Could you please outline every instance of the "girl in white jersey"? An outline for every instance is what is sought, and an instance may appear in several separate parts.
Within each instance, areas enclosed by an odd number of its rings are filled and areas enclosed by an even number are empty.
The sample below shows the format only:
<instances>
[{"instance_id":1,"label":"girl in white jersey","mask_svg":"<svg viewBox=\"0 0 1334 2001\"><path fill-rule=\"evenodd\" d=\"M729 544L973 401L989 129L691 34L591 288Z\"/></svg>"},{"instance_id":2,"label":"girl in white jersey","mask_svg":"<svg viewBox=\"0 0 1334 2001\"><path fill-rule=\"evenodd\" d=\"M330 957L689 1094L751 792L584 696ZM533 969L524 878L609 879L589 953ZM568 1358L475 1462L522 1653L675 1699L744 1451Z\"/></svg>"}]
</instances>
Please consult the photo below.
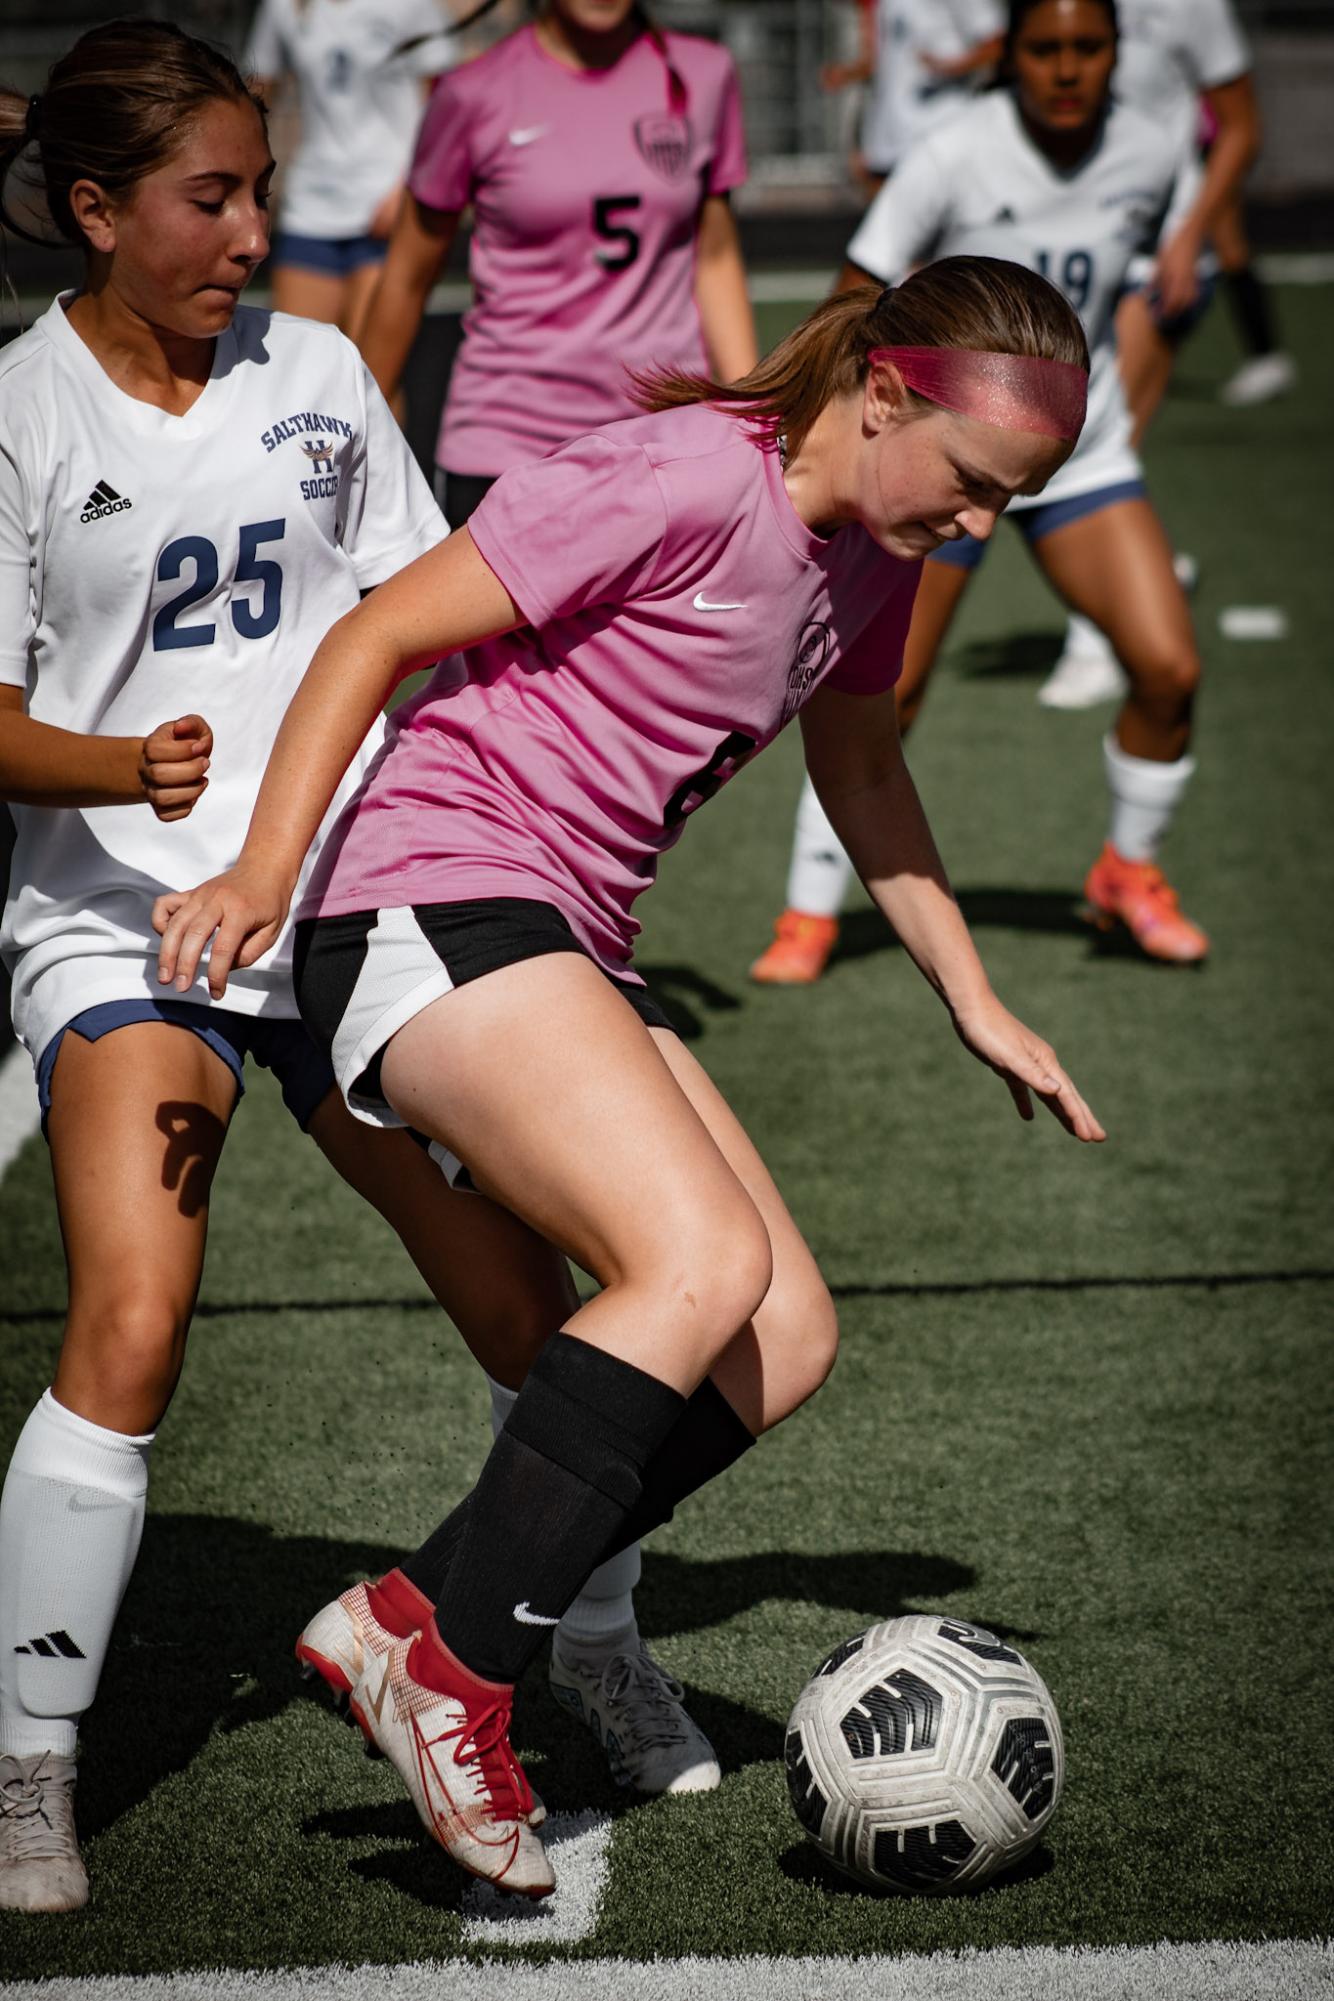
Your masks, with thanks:
<instances>
[{"instance_id":1,"label":"girl in white jersey","mask_svg":"<svg viewBox=\"0 0 1334 2001\"><path fill-rule=\"evenodd\" d=\"M424 80L441 72L451 60L445 17L434 0L261 0L244 60L266 96L287 78L294 84L300 123L299 145L284 173L280 219L269 266L274 306L281 311L334 323L358 340L396 217L424 99Z\"/></svg>"},{"instance_id":2,"label":"girl in white jersey","mask_svg":"<svg viewBox=\"0 0 1334 2001\"><path fill-rule=\"evenodd\" d=\"M1117 44L1113 0L1013 0L1008 48L1013 88L992 93L915 149L877 198L849 245L844 283L883 282L941 254L984 251L1022 261L1059 284L1084 321L1092 355L1088 419L1075 452L1040 497L1020 497L1010 511L1044 573L1068 603L1107 633L1128 676L1128 693L1103 752L1111 809L1106 843L1084 882L1090 915L1099 926L1124 925L1147 955L1176 963L1198 962L1208 951L1206 936L1181 911L1155 857L1195 767L1189 752L1192 704L1200 670L1188 607L1173 570L1170 548L1145 491L1117 369L1113 317L1128 263L1141 242L1158 230L1168 239L1193 200L1196 175L1187 141L1118 105L1109 94ZM800 803L787 899L773 943L751 969L761 982L804 985L819 977L837 939L838 914L852 871L809 785ZM920 707L930 672L985 544L971 536L934 551L925 565L899 695L901 723L909 726Z\"/></svg>"},{"instance_id":3,"label":"girl in white jersey","mask_svg":"<svg viewBox=\"0 0 1334 2001\"><path fill-rule=\"evenodd\" d=\"M634 411L631 372L651 365L713 371L727 381L745 373L756 360L755 335L729 193L746 175L737 75L725 50L702 38L658 31L633 0L545 0L534 20L438 82L422 125L399 218L361 345L371 373L392 399L433 283L468 205L475 216L470 258L475 294L452 373L436 450L437 494L452 527L461 526L497 474L546 453L575 434Z\"/></svg>"},{"instance_id":4,"label":"girl in white jersey","mask_svg":"<svg viewBox=\"0 0 1334 2001\"><path fill-rule=\"evenodd\" d=\"M946 541L988 532L1009 497L1038 490L1064 460L1083 419L1087 349L1077 319L1053 287L1018 266L962 257L933 266L895 292L831 300L738 385L672 376L648 393L653 414L610 425L498 480L465 528L332 629L287 713L237 867L188 895L160 899L161 979L188 990L209 937L214 995L279 933L308 846L359 736L401 674L457 649L400 721L393 746L340 826L298 921L298 988L305 1016L331 1050L348 1106L373 1125L412 1124L466 1164L474 1181L572 1253L604 1289L558 1328L530 1371L473 1493L399 1574L324 1609L302 1637L315 1656L364 1648L350 1702L366 1734L393 1759L431 1833L467 1868L534 1896L554 1887L507 1737L513 1682L596 1560L653 1526L818 1388L833 1359L837 1328L828 1291L751 1142L682 1042L633 1002L633 905L690 814L800 710L809 765L874 897L947 1007L963 1043L1006 1082L1025 1117L1033 1090L1080 1140L1104 1135L1055 1057L993 995L953 900L900 752L893 688L922 555ZM390 1645L380 1614L419 1627ZM458 1747L487 1747L461 1777Z\"/></svg>"},{"instance_id":5,"label":"girl in white jersey","mask_svg":"<svg viewBox=\"0 0 1334 2001\"><path fill-rule=\"evenodd\" d=\"M279 1076L289 1108L342 1175L385 1215L479 1358L511 1383L575 1297L563 1261L500 1208L450 1190L436 1165L404 1135L359 1131L339 1101L328 1062L297 1019L286 933L215 1003L202 981L165 998L155 977L151 909L165 884L188 882L236 855L271 742L304 663L334 618L447 532L425 484L355 350L336 330L238 307L239 293L267 250L268 150L261 111L226 58L164 25L132 21L93 31L56 65L40 98L0 97L5 168L21 153L38 167L54 223L87 251L87 281L0 354L0 796L12 802L18 833L3 935L17 1031L36 1063L69 1272L70 1306L54 1381L20 1432L0 1501L0 1908L75 1909L88 1895L72 1814L76 1728L91 1701L143 1526L149 1447L176 1383L204 1256L210 1185L249 1055ZM378 726L353 754L342 792L351 792L381 738Z\"/></svg>"}]
</instances>

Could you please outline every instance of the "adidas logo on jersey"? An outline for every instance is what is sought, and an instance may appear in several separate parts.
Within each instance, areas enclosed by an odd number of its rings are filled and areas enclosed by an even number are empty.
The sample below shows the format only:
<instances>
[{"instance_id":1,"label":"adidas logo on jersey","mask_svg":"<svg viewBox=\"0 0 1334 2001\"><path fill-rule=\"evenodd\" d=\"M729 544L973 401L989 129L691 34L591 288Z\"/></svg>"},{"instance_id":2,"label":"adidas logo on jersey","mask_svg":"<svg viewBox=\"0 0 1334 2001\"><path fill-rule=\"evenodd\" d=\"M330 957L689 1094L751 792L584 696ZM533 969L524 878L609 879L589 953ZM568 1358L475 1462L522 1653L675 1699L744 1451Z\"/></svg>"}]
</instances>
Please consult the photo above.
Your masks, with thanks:
<instances>
[{"instance_id":1,"label":"adidas logo on jersey","mask_svg":"<svg viewBox=\"0 0 1334 2001\"><path fill-rule=\"evenodd\" d=\"M119 494L102 478L88 497L80 517L81 522L93 521L118 512L129 510L132 506L132 500Z\"/></svg>"},{"instance_id":2,"label":"adidas logo on jersey","mask_svg":"<svg viewBox=\"0 0 1334 2001\"><path fill-rule=\"evenodd\" d=\"M16 1645L14 1649L15 1654L35 1655L46 1658L63 1658L67 1660L81 1660L87 1658L67 1632L58 1630L31 1639L26 1645Z\"/></svg>"},{"instance_id":3,"label":"adidas logo on jersey","mask_svg":"<svg viewBox=\"0 0 1334 2001\"><path fill-rule=\"evenodd\" d=\"M1014 224L1017 218L1014 211L1008 204L999 209L992 219L992 225L1005 224Z\"/></svg>"}]
</instances>

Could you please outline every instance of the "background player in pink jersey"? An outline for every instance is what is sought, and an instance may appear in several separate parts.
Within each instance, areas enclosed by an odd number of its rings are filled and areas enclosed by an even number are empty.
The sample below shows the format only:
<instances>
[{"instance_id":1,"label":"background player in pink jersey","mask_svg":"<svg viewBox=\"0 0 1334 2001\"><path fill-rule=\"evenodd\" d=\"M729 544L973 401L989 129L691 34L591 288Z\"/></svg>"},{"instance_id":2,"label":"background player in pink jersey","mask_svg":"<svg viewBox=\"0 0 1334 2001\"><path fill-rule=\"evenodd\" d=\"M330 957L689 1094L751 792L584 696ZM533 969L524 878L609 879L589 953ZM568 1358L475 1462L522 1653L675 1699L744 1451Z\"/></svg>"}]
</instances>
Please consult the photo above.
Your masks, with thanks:
<instances>
[{"instance_id":1,"label":"background player in pink jersey","mask_svg":"<svg viewBox=\"0 0 1334 2001\"><path fill-rule=\"evenodd\" d=\"M306 847L348 758L397 677L446 655L331 841L298 930L298 984L306 1018L329 1047L349 1107L375 1125L410 1123L467 1166L471 1180L577 1259L603 1289L561 1324L533 1366L472 1494L403 1569L318 1613L301 1643L317 1658L359 1636L367 1661L352 1690L353 1713L397 1765L431 1834L470 1870L534 1896L554 1887L507 1734L514 1680L596 1561L657 1523L816 1390L835 1358L835 1312L816 1265L739 1121L645 994L632 969L633 907L688 816L800 710L808 764L870 891L942 1001L963 1044L1002 1078L1024 1118L1036 1094L1079 1140L1105 1135L1051 1051L992 992L951 893L901 754L893 691L922 556L945 541L987 533L1012 495L1037 490L1065 459L1083 421L1089 353L1076 316L1053 286L1015 264L946 259L894 290L831 299L732 389L678 374L657 384L654 414L611 425L500 479L466 528L340 622L321 646L283 725L239 864L193 892L159 899L162 981L190 984L210 937L209 987L216 995L281 925Z\"/></svg>"},{"instance_id":2,"label":"background player in pink jersey","mask_svg":"<svg viewBox=\"0 0 1334 2001\"><path fill-rule=\"evenodd\" d=\"M745 153L737 79L727 51L701 38L659 31L630 0L546 0L535 20L438 82L424 118L401 211L361 345L371 372L391 399L464 207L475 212L470 264L475 295L451 378L436 451L437 495L453 527L462 524L495 476L633 408L630 370L655 365L740 377L756 362L755 335L729 193L745 179Z\"/></svg>"}]
</instances>

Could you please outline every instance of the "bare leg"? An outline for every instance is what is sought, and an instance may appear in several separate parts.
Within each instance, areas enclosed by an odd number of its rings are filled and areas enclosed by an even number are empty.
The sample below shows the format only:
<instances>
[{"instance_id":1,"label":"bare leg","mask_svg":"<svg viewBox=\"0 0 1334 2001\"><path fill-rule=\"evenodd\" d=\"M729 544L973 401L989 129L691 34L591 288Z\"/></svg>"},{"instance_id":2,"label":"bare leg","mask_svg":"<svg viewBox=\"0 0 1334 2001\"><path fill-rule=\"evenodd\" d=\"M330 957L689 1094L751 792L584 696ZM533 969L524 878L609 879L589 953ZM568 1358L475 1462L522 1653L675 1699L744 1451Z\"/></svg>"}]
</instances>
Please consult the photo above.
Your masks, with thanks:
<instances>
[{"instance_id":1,"label":"bare leg","mask_svg":"<svg viewBox=\"0 0 1334 2001\"><path fill-rule=\"evenodd\" d=\"M342 301L338 317L339 327L355 344L359 344L371 302L378 284L382 268L378 261L359 266L350 272L344 284Z\"/></svg>"},{"instance_id":2,"label":"bare leg","mask_svg":"<svg viewBox=\"0 0 1334 2001\"><path fill-rule=\"evenodd\" d=\"M342 1178L377 1209L399 1236L417 1268L483 1369L500 1383L516 1388L542 1344L577 1310L578 1298L564 1258L506 1209L479 1194L452 1190L430 1157L403 1132L378 1131L353 1118L336 1092L330 1092L310 1122L310 1133Z\"/></svg>"},{"instance_id":3,"label":"bare leg","mask_svg":"<svg viewBox=\"0 0 1334 2001\"><path fill-rule=\"evenodd\" d=\"M939 654L973 572L956 564L927 560L923 565L904 653L903 671L895 691L900 730L905 735L918 718Z\"/></svg>"},{"instance_id":4,"label":"bare leg","mask_svg":"<svg viewBox=\"0 0 1334 2001\"><path fill-rule=\"evenodd\" d=\"M1040 567L1071 608L1093 620L1109 638L1131 683L1115 728L1116 741L1130 756L1164 763L1183 758L1189 746L1193 700L1201 673L1188 604L1172 568L1170 545L1151 504L1142 498L1118 503L1052 532L1034 550Z\"/></svg>"}]
</instances>

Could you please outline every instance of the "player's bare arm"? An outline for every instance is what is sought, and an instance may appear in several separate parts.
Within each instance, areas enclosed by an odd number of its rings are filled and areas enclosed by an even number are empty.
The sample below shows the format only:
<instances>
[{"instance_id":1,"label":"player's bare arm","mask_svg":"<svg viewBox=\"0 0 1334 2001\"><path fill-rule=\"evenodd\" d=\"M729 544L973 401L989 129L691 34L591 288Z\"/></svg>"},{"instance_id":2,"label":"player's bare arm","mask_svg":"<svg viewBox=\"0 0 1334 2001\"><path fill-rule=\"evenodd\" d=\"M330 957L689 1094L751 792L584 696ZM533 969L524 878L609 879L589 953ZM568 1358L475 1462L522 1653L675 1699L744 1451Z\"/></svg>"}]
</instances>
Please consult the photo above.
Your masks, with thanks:
<instances>
[{"instance_id":1,"label":"player's bare arm","mask_svg":"<svg viewBox=\"0 0 1334 2001\"><path fill-rule=\"evenodd\" d=\"M458 213L430 209L409 193L399 205L382 271L374 293L360 343L365 363L388 401L398 389L406 361L422 320L429 293L447 258L459 225Z\"/></svg>"},{"instance_id":2,"label":"player's bare arm","mask_svg":"<svg viewBox=\"0 0 1334 2001\"><path fill-rule=\"evenodd\" d=\"M1052 1048L1011 1015L995 995L953 894L902 751L893 692L867 698L822 688L805 705L801 721L807 766L827 814L872 898L925 977L941 997L965 1046L1006 1082L1021 1117L1033 1117L1030 1092L1036 1093L1074 1138L1101 1142L1106 1133L1059 1063Z\"/></svg>"},{"instance_id":3,"label":"player's bare arm","mask_svg":"<svg viewBox=\"0 0 1334 2001\"><path fill-rule=\"evenodd\" d=\"M708 196L702 204L697 234L694 291L705 340L716 379L729 382L738 380L755 366L759 356L737 226L726 195Z\"/></svg>"},{"instance_id":4,"label":"player's bare arm","mask_svg":"<svg viewBox=\"0 0 1334 2001\"><path fill-rule=\"evenodd\" d=\"M33 719L23 712L23 689L0 687L0 797L15 804L54 807L90 807L148 803L161 820L186 817L206 787L213 735L201 716L191 715L162 722L145 738L91 735L67 730Z\"/></svg>"}]
</instances>

